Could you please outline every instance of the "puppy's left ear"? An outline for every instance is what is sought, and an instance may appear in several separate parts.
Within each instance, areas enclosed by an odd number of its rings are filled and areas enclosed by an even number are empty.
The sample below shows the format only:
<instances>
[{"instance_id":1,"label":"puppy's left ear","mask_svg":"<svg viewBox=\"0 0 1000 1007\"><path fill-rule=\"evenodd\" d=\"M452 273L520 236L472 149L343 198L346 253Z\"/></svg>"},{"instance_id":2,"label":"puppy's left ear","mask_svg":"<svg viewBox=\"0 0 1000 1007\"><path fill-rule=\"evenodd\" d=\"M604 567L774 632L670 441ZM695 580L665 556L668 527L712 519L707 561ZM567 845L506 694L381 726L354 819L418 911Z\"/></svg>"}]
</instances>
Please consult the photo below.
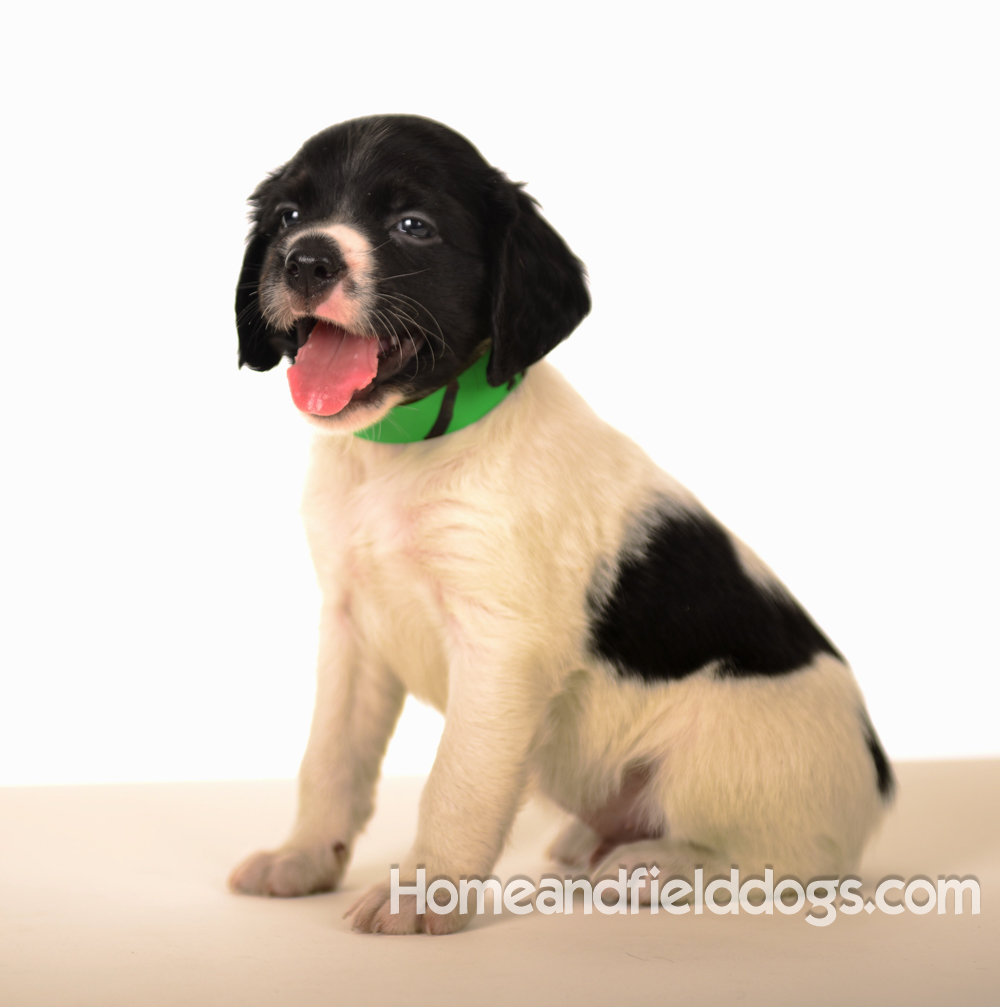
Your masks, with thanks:
<instances>
[{"instance_id":1,"label":"puppy's left ear","mask_svg":"<svg viewBox=\"0 0 1000 1007\"><path fill-rule=\"evenodd\" d=\"M492 386L500 386L542 358L573 331L590 310L590 298L585 279L585 268L558 234L539 214L536 202L520 188L498 173L495 184L489 237L493 244L491 324L492 348L487 370L487 379Z\"/></svg>"},{"instance_id":2,"label":"puppy's left ear","mask_svg":"<svg viewBox=\"0 0 1000 1007\"><path fill-rule=\"evenodd\" d=\"M259 298L260 275L269 240L268 236L259 234L255 232L249 240L242 266L236 292L235 309L239 343L239 366L247 366L254 370L263 371L271 369L280 362L282 355L273 345L272 338L282 335L267 324L260 309Z\"/></svg>"}]
</instances>

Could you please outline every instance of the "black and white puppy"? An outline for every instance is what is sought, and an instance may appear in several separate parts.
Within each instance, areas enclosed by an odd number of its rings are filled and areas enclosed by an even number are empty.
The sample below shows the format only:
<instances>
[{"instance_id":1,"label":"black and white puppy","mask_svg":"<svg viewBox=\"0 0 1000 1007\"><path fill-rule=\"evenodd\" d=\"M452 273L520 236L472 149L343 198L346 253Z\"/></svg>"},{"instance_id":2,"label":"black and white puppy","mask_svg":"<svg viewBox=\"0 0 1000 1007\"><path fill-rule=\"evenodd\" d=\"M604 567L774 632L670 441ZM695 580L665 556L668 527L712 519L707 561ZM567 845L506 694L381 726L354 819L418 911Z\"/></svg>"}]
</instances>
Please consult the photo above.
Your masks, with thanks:
<instances>
[{"instance_id":1,"label":"black and white puppy","mask_svg":"<svg viewBox=\"0 0 1000 1007\"><path fill-rule=\"evenodd\" d=\"M231 887L247 893L293 896L335 888L370 813L380 762L408 691L429 702L447 716L441 744L421 800L417 838L401 867L401 879L489 875L527 788L538 788L574 816L551 852L560 862L597 873L654 862L665 876L741 872L831 878L853 869L893 790L893 778L848 664L768 568L630 440L601 421L543 358L590 310L583 268L524 192L486 162L467 140L440 124L413 116L379 116L346 122L319 133L253 193L254 220L237 292L240 363L264 371L288 356L294 402L316 429L303 513L323 597L315 714L301 771L298 821L281 849L255 854L233 872ZM388 444L351 436L396 408L441 389L486 353L491 386L523 379L500 405L464 429L412 443ZM400 933L455 931L466 917L416 913L412 896L393 915L386 884L370 890L352 910L358 930Z\"/></svg>"}]
</instances>

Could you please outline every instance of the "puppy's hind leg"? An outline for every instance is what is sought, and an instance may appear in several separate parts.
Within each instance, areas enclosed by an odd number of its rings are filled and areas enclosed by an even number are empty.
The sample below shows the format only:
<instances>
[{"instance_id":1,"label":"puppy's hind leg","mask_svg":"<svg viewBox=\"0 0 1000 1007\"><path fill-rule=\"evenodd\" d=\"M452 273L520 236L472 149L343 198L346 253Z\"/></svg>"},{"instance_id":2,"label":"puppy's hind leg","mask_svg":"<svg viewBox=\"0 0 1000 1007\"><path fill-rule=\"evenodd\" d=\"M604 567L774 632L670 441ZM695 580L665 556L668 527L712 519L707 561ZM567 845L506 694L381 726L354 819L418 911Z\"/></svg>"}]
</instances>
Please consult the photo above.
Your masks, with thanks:
<instances>
[{"instance_id":1,"label":"puppy's hind leg","mask_svg":"<svg viewBox=\"0 0 1000 1007\"><path fill-rule=\"evenodd\" d=\"M384 752L400 712L405 694L400 681L378 661L363 652L358 646L342 606L327 606L322 613L316 701L308 744L299 773L299 802L297 819L289 838L278 850L257 852L238 866L228 880L231 890L249 894L291 897L335 889L348 864L354 839L372 814L374 788Z\"/></svg>"}]
</instances>

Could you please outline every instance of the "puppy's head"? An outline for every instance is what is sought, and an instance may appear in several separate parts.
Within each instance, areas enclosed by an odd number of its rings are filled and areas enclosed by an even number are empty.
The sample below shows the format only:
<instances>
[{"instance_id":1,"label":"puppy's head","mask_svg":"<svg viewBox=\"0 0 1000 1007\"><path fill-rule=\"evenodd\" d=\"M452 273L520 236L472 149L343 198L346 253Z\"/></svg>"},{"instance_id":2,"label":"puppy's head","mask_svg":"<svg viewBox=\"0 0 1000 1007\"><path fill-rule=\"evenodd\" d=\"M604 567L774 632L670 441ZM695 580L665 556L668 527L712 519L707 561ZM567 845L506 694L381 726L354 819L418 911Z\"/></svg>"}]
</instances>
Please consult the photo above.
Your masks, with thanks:
<instances>
[{"instance_id":1,"label":"puppy's head","mask_svg":"<svg viewBox=\"0 0 1000 1007\"><path fill-rule=\"evenodd\" d=\"M253 222L237 290L236 306L240 364L267 371L286 356L295 362L288 377L296 407L325 429L353 431L373 423L395 405L420 398L445 385L487 351L489 382L498 387L541 358L575 328L590 308L582 266L520 188L487 163L467 140L439 123L413 116L379 116L343 122L316 135L284 166L267 178L252 195Z\"/></svg>"}]
</instances>

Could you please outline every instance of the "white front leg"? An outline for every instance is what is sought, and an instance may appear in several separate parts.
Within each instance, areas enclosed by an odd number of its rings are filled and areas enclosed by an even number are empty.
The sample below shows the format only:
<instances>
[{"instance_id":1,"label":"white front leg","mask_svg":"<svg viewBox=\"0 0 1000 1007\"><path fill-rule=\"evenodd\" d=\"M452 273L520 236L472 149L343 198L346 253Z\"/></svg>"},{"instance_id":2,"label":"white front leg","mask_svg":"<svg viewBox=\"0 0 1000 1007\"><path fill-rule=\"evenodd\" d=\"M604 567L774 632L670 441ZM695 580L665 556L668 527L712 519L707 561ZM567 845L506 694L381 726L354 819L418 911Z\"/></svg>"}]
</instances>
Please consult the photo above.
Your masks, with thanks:
<instances>
[{"instance_id":1,"label":"white front leg","mask_svg":"<svg viewBox=\"0 0 1000 1007\"><path fill-rule=\"evenodd\" d=\"M345 871L354 840L372 813L374 789L385 750L402 707L405 691L396 677L373 655L363 652L354 635L345 603L324 604L321 621L316 700L309 739L299 774L299 804L296 822L288 839L278 850L256 853L234 870L229 882L232 889L251 894L294 896L334 889Z\"/></svg>"},{"instance_id":2,"label":"white front leg","mask_svg":"<svg viewBox=\"0 0 1000 1007\"><path fill-rule=\"evenodd\" d=\"M482 877L490 873L501 851L519 805L526 780L528 756L545 712L548 695L532 672L538 664L478 649L461 651L451 664L445 727L433 767L422 794L417 837L409 855L400 865L401 884L413 883L417 866L425 867L427 881L443 875L457 884L461 877ZM415 896L403 897L398 915L390 912L388 883L373 887L352 909L355 929L366 932L411 933L421 930L431 933L448 933L460 928L468 920L456 912L441 916L430 911L417 917Z\"/></svg>"}]
</instances>

